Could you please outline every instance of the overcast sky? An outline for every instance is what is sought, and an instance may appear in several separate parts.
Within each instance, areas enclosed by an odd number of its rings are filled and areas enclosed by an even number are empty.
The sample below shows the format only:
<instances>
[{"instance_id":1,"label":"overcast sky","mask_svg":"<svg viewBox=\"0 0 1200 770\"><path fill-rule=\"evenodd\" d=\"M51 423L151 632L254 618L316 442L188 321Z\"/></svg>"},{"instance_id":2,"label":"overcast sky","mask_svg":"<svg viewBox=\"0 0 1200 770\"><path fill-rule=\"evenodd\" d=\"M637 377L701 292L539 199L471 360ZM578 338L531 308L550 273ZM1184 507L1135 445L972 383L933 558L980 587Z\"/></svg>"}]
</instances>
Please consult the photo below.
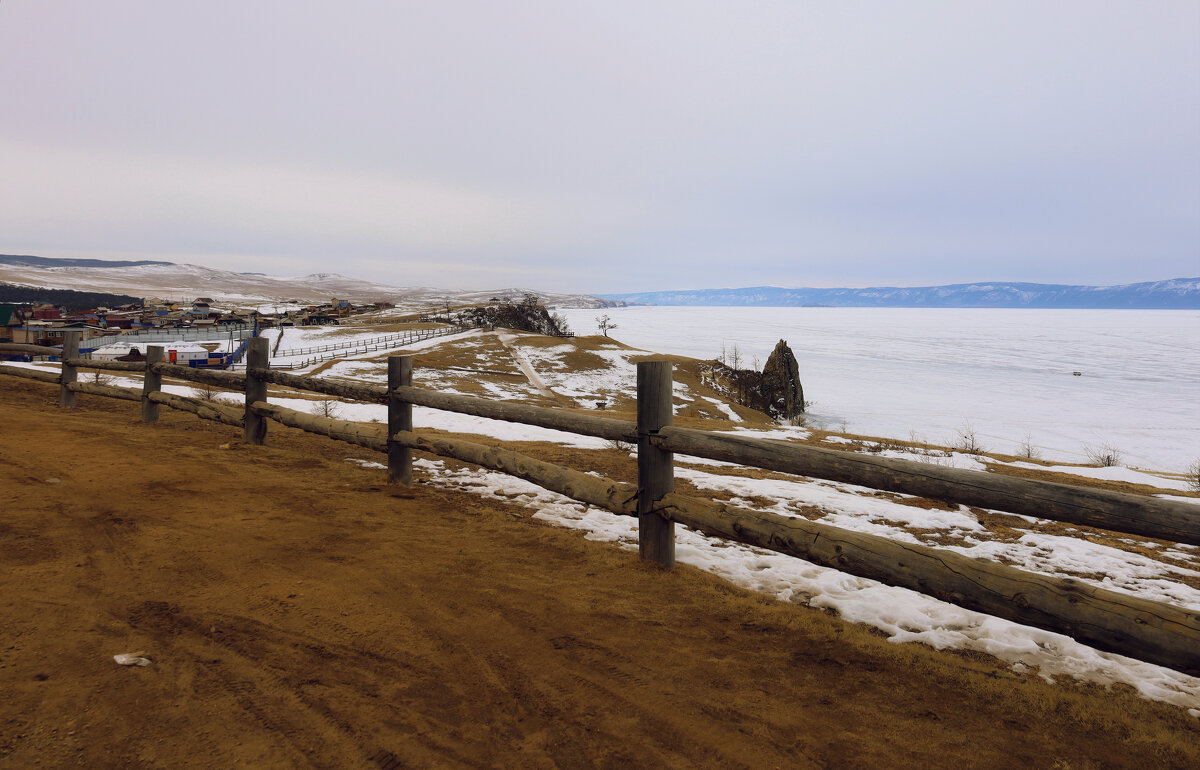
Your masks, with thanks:
<instances>
[{"instance_id":1,"label":"overcast sky","mask_svg":"<svg viewBox=\"0 0 1200 770\"><path fill-rule=\"evenodd\" d=\"M0 0L0 253L175 261L283 275L331 271L390 284L467 288L522 287L592 292L724 287L921 285L989 280L1108 284L1200 275L1200 4L1197 0L912 2L572 0L566 1Z\"/></svg>"}]
</instances>

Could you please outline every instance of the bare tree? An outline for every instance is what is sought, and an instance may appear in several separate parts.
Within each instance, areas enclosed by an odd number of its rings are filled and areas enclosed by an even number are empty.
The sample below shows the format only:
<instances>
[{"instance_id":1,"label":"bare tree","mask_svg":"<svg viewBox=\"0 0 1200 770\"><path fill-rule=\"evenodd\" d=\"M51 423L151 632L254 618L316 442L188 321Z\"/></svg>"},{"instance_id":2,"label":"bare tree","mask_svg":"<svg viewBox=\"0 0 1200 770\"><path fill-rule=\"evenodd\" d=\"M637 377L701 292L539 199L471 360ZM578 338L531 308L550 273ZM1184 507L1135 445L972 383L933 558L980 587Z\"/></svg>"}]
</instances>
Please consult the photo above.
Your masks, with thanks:
<instances>
[{"instance_id":1,"label":"bare tree","mask_svg":"<svg viewBox=\"0 0 1200 770\"><path fill-rule=\"evenodd\" d=\"M1200 458L1191 464L1188 468L1185 477L1185 481L1193 491L1200 492Z\"/></svg>"},{"instance_id":2,"label":"bare tree","mask_svg":"<svg viewBox=\"0 0 1200 770\"><path fill-rule=\"evenodd\" d=\"M325 399L315 402L311 411L315 415L333 419L339 417L339 402L334 399Z\"/></svg>"},{"instance_id":3,"label":"bare tree","mask_svg":"<svg viewBox=\"0 0 1200 770\"><path fill-rule=\"evenodd\" d=\"M732 369L737 370L741 370L742 356L740 350L737 344L735 342L729 349L727 356L727 365Z\"/></svg>"},{"instance_id":4,"label":"bare tree","mask_svg":"<svg viewBox=\"0 0 1200 770\"><path fill-rule=\"evenodd\" d=\"M984 451L978 440L975 430L972 424L967 421L958 431L958 441L955 448L963 452L974 455L982 454Z\"/></svg>"},{"instance_id":5,"label":"bare tree","mask_svg":"<svg viewBox=\"0 0 1200 770\"><path fill-rule=\"evenodd\" d=\"M195 383L191 388L191 392L194 397L200 400L208 402L214 402L218 400L218 396L222 391L216 387L207 383Z\"/></svg>"},{"instance_id":6,"label":"bare tree","mask_svg":"<svg viewBox=\"0 0 1200 770\"><path fill-rule=\"evenodd\" d=\"M1102 467L1115 467L1121 465L1123 460L1122 452L1117 448L1109 444L1105 443L1095 447L1088 445L1084 447L1084 453L1092 464Z\"/></svg>"},{"instance_id":7,"label":"bare tree","mask_svg":"<svg viewBox=\"0 0 1200 770\"><path fill-rule=\"evenodd\" d=\"M617 328L617 324L612 321L609 315L605 314L596 318L599 330L602 332L605 337L608 337L608 330Z\"/></svg>"},{"instance_id":8,"label":"bare tree","mask_svg":"<svg viewBox=\"0 0 1200 770\"><path fill-rule=\"evenodd\" d=\"M607 440L604 448L625 454L628 454L635 449L635 445L631 443L619 440Z\"/></svg>"},{"instance_id":9,"label":"bare tree","mask_svg":"<svg viewBox=\"0 0 1200 770\"><path fill-rule=\"evenodd\" d=\"M1032 443L1031 435L1027 433L1018 448L1018 455L1027 459L1040 459L1040 453L1036 446Z\"/></svg>"}]
</instances>

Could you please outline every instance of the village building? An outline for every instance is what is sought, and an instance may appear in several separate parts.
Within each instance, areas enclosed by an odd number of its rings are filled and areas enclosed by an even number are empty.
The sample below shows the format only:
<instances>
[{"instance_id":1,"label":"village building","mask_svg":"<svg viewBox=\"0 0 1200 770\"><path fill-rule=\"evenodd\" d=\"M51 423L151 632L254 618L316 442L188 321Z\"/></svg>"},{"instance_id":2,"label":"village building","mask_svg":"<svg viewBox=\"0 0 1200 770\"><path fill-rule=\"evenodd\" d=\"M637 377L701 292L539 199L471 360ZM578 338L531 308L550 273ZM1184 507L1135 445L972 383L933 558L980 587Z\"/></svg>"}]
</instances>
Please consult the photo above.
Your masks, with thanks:
<instances>
[{"instance_id":1,"label":"village building","mask_svg":"<svg viewBox=\"0 0 1200 770\"><path fill-rule=\"evenodd\" d=\"M145 360L146 348L150 345L163 347L163 361L189 366L192 361L206 362L210 355L207 349L194 343L182 341L162 342L142 342L130 341L112 343L92 351L90 357L95 360L111 361L122 360Z\"/></svg>"},{"instance_id":2,"label":"village building","mask_svg":"<svg viewBox=\"0 0 1200 770\"><path fill-rule=\"evenodd\" d=\"M64 332L71 331L81 332L82 341L109 334L109 330L100 326L79 322L67 323L51 321L43 321L31 320L21 326L11 327L12 333L12 342L18 344L30 344L46 346L62 346Z\"/></svg>"},{"instance_id":3,"label":"village building","mask_svg":"<svg viewBox=\"0 0 1200 770\"><path fill-rule=\"evenodd\" d=\"M28 317L33 320L58 320L63 318L61 309L56 306L47 304L41 304L33 307Z\"/></svg>"},{"instance_id":4,"label":"village building","mask_svg":"<svg viewBox=\"0 0 1200 770\"><path fill-rule=\"evenodd\" d=\"M21 322L20 316L16 312L18 308L10 304L0 304L0 342L12 342L13 333L12 332L13 327L19 326Z\"/></svg>"}]
</instances>

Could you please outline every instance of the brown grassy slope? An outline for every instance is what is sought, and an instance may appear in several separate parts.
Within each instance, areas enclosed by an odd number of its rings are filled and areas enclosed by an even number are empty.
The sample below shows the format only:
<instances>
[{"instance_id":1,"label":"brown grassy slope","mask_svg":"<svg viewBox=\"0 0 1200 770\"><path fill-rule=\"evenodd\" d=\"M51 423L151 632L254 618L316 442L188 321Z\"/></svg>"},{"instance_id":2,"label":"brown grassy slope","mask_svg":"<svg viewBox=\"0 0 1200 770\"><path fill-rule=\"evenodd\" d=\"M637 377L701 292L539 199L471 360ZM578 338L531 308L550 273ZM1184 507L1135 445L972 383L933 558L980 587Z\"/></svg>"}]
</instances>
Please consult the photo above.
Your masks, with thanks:
<instances>
[{"instance_id":1,"label":"brown grassy slope","mask_svg":"<svg viewBox=\"0 0 1200 770\"><path fill-rule=\"evenodd\" d=\"M511 348L501 342L497 332L485 332L462 338L450 338L416 353L414 375L417 386L449 390L484 397L499 397L586 413L597 413L587 400L578 403L566 397L548 398L530 385L514 360ZM673 362L675 380L685 385L688 398L676 397L675 424L690 427L723 430L735 425L710 400L723 398L709 386L703 372L704 362L684 357L650 354L603 336L584 336L567 339L512 332L513 346L530 352L553 348L554 357L534 356L544 378L552 381L554 373L570 371L578 378L588 373L611 374L613 365L599 353L615 350L629 354L624 377L630 387L634 381L633 362L659 357ZM1049 521L1033 523L1010 515L974 509L973 513L989 530L989 540L1014 541L1031 532L1079 537L1191 570L1200 565L1176 551L1170 551L1168 543ZM575 450L538 442L521 442L518 449L545 460L633 483L631 464L622 453ZM788 441L844 451L874 452L886 449L913 449L930 454L934 462L947 448L915 441L813 431L805 438L790 434ZM1170 491L1145 485L1097 480L1035 468L1020 468L989 461L991 472L1138 494L1159 494ZM977 533L951 532L910 527L900 521L894 522L928 545L962 545ZM699 466L706 474L788 479L792 476L749 468ZM636 417L633 398L609 395L603 415L632 420ZM957 509L939 501L875 491L874 496L890 498L900 504L928 508ZM764 428L775 425L765 414L731 405L743 418L738 426ZM388 352L356 362L357 371L378 376L385 369ZM827 512L814 506L792 506L793 512L811 519L822 519ZM832 435L843 435L854 443L827 444L823 440ZM1200 585L1192 575L1178 575L1173 578L1189 586ZM467 435L463 439L490 444L507 443L483 437ZM700 496L728 500L730 495L706 489ZM1093 572L1067 572L1079 578L1097 577ZM694 491L684 480L676 483L686 494ZM1016 461L1022 458L994 455L1001 460ZM676 461L686 465L689 459L680 455Z\"/></svg>"},{"instance_id":2,"label":"brown grassy slope","mask_svg":"<svg viewBox=\"0 0 1200 770\"><path fill-rule=\"evenodd\" d=\"M532 521L524 510L419 483L410 489L387 488L381 474L346 465L347 455L380 459L354 447L272 426L265 448L242 445L235 430L167 411L157 427L139 424L136 405L83 396L76 410L55 409L53 388L3 377L0 533L0 766L199 767L365 766L395 760L402 766L663 767L1195 766L1200 759L1200 725L1181 710L1125 694L1055 686L999 668L989 659L894 645L818 611L765 600L690 568L664 572L640 564L635 556ZM155 662L148 668L119 668L112 654L144 650Z\"/></svg>"}]
</instances>

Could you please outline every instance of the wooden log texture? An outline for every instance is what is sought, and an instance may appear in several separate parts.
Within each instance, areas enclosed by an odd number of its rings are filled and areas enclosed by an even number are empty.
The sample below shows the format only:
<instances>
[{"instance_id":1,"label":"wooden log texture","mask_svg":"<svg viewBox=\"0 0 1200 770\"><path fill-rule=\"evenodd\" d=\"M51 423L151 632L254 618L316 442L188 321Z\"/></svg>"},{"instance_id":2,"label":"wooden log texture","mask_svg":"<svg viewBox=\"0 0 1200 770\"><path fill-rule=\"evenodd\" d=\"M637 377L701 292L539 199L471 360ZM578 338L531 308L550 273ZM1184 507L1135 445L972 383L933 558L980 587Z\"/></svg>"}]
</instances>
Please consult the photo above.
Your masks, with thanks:
<instances>
[{"instance_id":1,"label":"wooden log texture","mask_svg":"<svg viewBox=\"0 0 1200 770\"><path fill-rule=\"evenodd\" d=\"M398 432L391 437L394 442L413 449L474 464L524 479L545 488L576 500L620 514L632 516L637 514L637 489L634 485L613 481L541 461L515 451L473 443L464 440L421 435L411 432Z\"/></svg>"},{"instance_id":2,"label":"wooden log texture","mask_svg":"<svg viewBox=\"0 0 1200 770\"><path fill-rule=\"evenodd\" d=\"M247 370L249 374L259 378L266 382L302 390L332 395L357 401L383 404L387 402L387 389L379 386L339 382L308 376L290 374L276 370L258 367L252 367Z\"/></svg>"},{"instance_id":3,"label":"wooden log texture","mask_svg":"<svg viewBox=\"0 0 1200 770\"><path fill-rule=\"evenodd\" d=\"M48 383L60 384L60 374L58 373L4 365L0 365L0 374Z\"/></svg>"},{"instance_id":4,"label":"wooden log texture","mask_svg":"<svg viewBox=\"0 0 1200 770\"><path fill-rule=\"evenodd\" d=\"M652 440L662 448L685 454L947 501L1200 546L1200 506L1092 488L1018 478L993 473L947 468L924 463L790 444L782 441L747 438L677 427L665 427Z\"/></svg>"},{"instance_id":5,"label":"wooden log texture","mask_svg":"<svg viewBox=\"0 0 1200 770\"><path fill-rule=\"evenodd\" d=\"M394 390L401 400L417 405L440 410L541 427L577 434L635 443L638 439L636 422L572 413L561 410L506 402L492 401L473 397L442 393L414 387L399 387Z\"/></svg>"},{"instance_id":6,"label":"wooden log texture","mask_svg":"<svg viewBox=\"0 0 1200 770\"><path fill-rule=\"evenodd\" d=\"M75 358L65 362L68 364L80 368L98 370L129 372L142 372L146 370L146 362L129 362L98 360L83 358Z\"/></svg>"},{"instance_id":7,"label":"wooden log texture","mask_svg":"<svg viewBox=\"0 0 1200 770\"><path fill-rule=\"evenodd\" d=\"M19 343L0 343L0 353L23 353L41 356L60 357L64 354L60 348Z\"/></svg>"},{"instance_id":8,"label":"wooden log texture","mask_svg":"<svg viewBox=\"0 0 1200 770\"><path fill-rule=\"evenodd\" d=\"M260 401L252 404L252 408L257 414L274 420L284 425L383 452L387 451L386 427L381 424L336 420L332 418L310 414Z\"/></svg>"},{"instance_id":9,"label":"wooden log texture","mask_svg":"<svg viewBox=\"0 0 1200 770\"><path fill-rule=\"evenodd\" d=\"M395 443L389 439L387 446L389 482L409 485L412 481L412 449ZM388 436L401 432L413 432L412 405L399 399L392 391L388 399ZM388 387L393 388L412 385L412 356L389 356L388 361Z\"/></svg>"},{"instance_id":10,"label":"wooden log texture","mask_svg":"<svg viewBox=\"0 0 1200 770\"><path fill-rule=\"evenodd\" d=\"M69 388L70 384L76 382L78 374L76 368L69 363L70 360L77 358L81 334L80 332L63 332L63 350L61 356L61 364L59 407L74 407L76 402L75 393Z\"/></svg>"},{"instance_id":11,"label":"wooden log texture","mask_svg":"<svg viewBox=\"0 0 1200 770\"><path fill-rule=\"evenodd\" d=\"M88 382L75 381L65 386L74 393L81 393L131 401L141 401L142 396L140 391L134 389Z\"/></svg>"},{"instance_id":12,"label":"wooden log texture","mask_svg":"<svg viewBox=\"0 0 1200 770\"><path fill-rule=\"evenodd\" d=\"M148 395L148 399L154 403L164 405L178 410L190 412L202 418L216 421L236 427L243 427L244 423L243 413L241 408L195 398L155 391Z\"/></svg>"},{"instance_id":13,"label":"wooden log texture","mask_svg":"<svg viewBox=\"0 0 1200 770\"><path fill-rule=\"evenodd\" d=\"M142 422L147 423L156 423L159 417L159 405L150 399L150 394L161 391L161 375L153 371L152 365L162 361L164 347L157 345L147 346L146 361L146 368L143 375L142 404Z\"/></svg>"},{"instance_id":14,"label":"wooden log texture","mask_svg":"<svg viewBox=\"0 0 1200 770\"><path fill-rule=\"evenodd\" d=\"M166 376L189 381L202 383L230 390L245 391L245 377L237 373L215 370L196 368L166 363L158 363L152 365L152 370L162 376Z\"/></svg>"},{"instance_id":15,"label":"wooden log texture","mask_svg":"<svg viewBox=\"0 0 1200 770\"><path fill-rule=\"evenodd\" d=\"M644 561L650 561L665 567L673 567L675 562L674 523L658 514L654 507L656 502L666 494L674 491L673 454L654 445L651 440L663 427L670 426L673 420L672 399L672 364L668 361L643 361L637 363L637 395L639 556Z\"/></svg>"},{"instance_id":16,"label":"wooden log texture","mask_svg":"<svg viewBox=\"0 0 1200 770\"><path fill-rule=\"evenodd\" d=\"M259 377L253 375L248 372L245 376L244 440L249 443L260 445L265 443L267 424L263 416L252 409L254 404L267 401L267 383ZM247 349L248 370L252 367L268 368L269 364L269 342L266 338L258 337L250 340Z\"/></svg>"},{"instance_id":17,"label":"wooden log texture","mask_svg":"<svg viewBox=\"0 0 1200 770\"><path fill-rule=\"evenodd\" d=\"M913 590L970 609L1073 637L1084 644L1200 676L1200 613L1092 586L1073 579L1044 576L935 548L892 541L882 537L843 530L817 522L705 502L671 492L661 500L664 515L703 532L798 557L820 565Z\"/></svg>"}]
</instances>

